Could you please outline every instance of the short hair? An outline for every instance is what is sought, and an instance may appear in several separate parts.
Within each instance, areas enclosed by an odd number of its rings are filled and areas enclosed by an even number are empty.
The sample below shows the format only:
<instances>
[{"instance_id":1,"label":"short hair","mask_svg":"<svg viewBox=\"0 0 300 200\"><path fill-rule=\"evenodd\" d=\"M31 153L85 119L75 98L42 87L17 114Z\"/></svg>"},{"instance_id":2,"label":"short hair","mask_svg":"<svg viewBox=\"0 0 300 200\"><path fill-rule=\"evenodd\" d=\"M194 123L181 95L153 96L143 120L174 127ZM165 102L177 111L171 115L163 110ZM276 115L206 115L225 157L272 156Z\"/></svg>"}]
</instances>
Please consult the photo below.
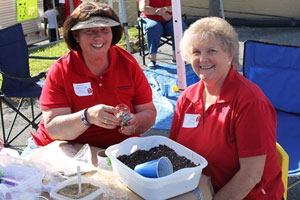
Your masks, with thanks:
<instances>
[{"instance_id":1,"label":"short hair","mask_svg":"<svg viewBox=\"0 0 300 200\"><path fill-rule=\"evenodd\" d=\"M49 9L53 9L53 3L51 2L47 2L46 6L48 10Z\"/></svg>"},{"instance_id":2,"label":"short hair","mask_svg":"<svg viewBox=\"0 0 300 200\"><path fill-rule=\"evenodd\" d=\"M239 58L239 48L238 35L232 26L225 20L218 17L206 17L201 19L200 19L195 22L185 31L181 41L180 42L180 49L182 57L185 61L190 62L192 51L193 43L200 40L205 39L215 39L219 40L224 50L230 53L232 53L233 57L232 64L237 71L240 67Z\"/></svg>"},{"instance_id":3,"label":"short hair","mask_svg":"<svg viewBox=\"0 0 300 200\"><path fill-rule=\"evenodd\" d=\"M114 20L115 21L120 23L120 25L112 27L111 26L113 36L111 46L117 44L120 40L122 36L124 30L122 26L121 25L119 18L112 8L107 4L101 3L87 2L83 2L85 3L80 4L64 22L63 33L64 40L70 50L74 50L76 51L80 49L80 47L78 43L75 39L71 30L72 27L79 22L88 20L91 17L99 16L102 17L106 17ZM98 9L94 9L90 11L86 11L82 12L81 8L85 6L91 5L92 4Z\"/></svg>"}]
</instances>

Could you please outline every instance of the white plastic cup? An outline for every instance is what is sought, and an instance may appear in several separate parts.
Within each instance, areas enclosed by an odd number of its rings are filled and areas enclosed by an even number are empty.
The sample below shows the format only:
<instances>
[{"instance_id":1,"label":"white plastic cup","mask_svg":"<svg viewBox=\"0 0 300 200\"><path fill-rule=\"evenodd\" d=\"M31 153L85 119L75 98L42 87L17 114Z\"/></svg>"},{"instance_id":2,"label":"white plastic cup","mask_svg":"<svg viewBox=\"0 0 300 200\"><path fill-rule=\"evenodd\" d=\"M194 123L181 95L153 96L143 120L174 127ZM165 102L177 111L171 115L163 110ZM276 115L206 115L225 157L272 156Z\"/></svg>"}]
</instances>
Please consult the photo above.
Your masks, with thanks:
<instances>
[{"instance_id":1,"label":"white plastic cup","mask_svg":"<svg viewBox=\"0 0 300 200\"><path fill-rule=\"evenodd\" d=\"M105 149L101 149L103 150L99 150L97 153L97 163L99 168L106 169L110 169L111 167L109 159L106 155L105 153Z\"/></svg>"},{"instance_id":2,"label":"white plastic cup","mask_svg":"<svg viewBox=\"0 0 300 200\"><path fill-rule=\"evenodd\" d=\"M173 173L173 167L171 161L166 157L161 157L161 158L140 164L135 167L134 170L135 171L141 175L150 178L156 178L163 177L169 175Z\"/></svg>"}]
</instances>

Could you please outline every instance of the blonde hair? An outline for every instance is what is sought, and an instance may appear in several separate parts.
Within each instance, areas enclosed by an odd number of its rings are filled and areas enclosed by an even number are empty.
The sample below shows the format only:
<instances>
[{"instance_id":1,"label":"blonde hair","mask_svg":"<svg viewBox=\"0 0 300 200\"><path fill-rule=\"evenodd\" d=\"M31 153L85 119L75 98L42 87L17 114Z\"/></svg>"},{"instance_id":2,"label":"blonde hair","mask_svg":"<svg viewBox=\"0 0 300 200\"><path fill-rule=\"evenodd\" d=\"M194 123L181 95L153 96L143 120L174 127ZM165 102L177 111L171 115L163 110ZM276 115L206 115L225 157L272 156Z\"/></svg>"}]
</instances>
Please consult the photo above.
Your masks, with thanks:
<instances>
[{"instance_id":1,"label":"blonde hair","mask_svg":"<svg viewBox=\"0 0 300 200\"><path fill-rule=\"evenodd\" d=\"M181 55L185 61L190 62L191 59L193 43L196 41L208 39L215 39L219 40L224 50L232 54L233 56L232 64L237 71L240 67L239 58L239 50L238 35L235 31L233 27L226 21L218 17L205 17L195 22L185 31L182 39L180 43L180 47Z\"/></svg>"}]
</instances>

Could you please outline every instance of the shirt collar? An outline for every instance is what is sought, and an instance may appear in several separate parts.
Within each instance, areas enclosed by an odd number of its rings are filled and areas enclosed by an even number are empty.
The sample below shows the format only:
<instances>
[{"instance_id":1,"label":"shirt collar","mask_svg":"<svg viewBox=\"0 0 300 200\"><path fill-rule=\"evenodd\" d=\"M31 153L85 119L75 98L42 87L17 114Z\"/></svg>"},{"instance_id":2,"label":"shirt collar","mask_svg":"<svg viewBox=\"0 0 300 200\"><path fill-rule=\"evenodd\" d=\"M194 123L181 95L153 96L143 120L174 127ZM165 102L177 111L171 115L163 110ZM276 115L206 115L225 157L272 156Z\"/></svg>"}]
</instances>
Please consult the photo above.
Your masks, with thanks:
<instances>
[{"instance_id":1,"label":"shirt collar","mask_svg":"<svg viewBox=\"0 0 300 200\"><path fill-rule=\"evenodd\" d=\"M238 72L237 72L231 67L229 72L225 80L221 89L219 97L217 103L230 102L235 97L238 90L240 86L237 82L238 77Z\"/></svg>"},{"instance_id":2,"label":"shirt collar","mask_svg":"<svg viewBox=\"0 0 300 200\"><path fill-rule=\"evenodd\" d=\"M227 76L225 80L221 89L221 91L217 101L217 103L222 103L229 102L234 98L239 86L236 81L237 79L237 72L231 67ZM202 80L199 81L199 82L194 85L195 86L191 88L186 95L187 100L188 99L195 104L199 104L200 103L199 100L202 99L202 95L204 87L204 84Z\"/></svg>"}]
</instances>

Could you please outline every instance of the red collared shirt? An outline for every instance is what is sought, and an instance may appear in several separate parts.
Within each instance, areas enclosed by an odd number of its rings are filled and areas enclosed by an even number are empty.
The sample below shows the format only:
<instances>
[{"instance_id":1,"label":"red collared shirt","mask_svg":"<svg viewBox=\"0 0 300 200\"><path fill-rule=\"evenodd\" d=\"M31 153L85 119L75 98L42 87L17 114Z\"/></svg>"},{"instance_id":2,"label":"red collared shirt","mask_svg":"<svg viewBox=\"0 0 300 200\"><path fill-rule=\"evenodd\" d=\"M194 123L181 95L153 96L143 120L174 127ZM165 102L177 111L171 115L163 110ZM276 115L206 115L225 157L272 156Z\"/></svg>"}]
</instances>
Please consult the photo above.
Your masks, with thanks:
<instances>
[{"instance_id":1,"label":"red collared shirt","mask_svg":"<svg viewBox=\"0 0 300 200\"><path fill-rule=\"evenodd\" d=\"M239 158L267 155L265 166L261 181L252 190L245 199L253 199L257 200L264 199L282 199L284 189L281 177L281 170L277 156L276 149L276 114L274 108L259 88L254 84L239 74L232 67L224 83L216 103L212 105L204 112L203 105L202 94L204 87L203 80L187 88L179 98L176 107L170 134L170 138L198 153L208 160L208 165L202 172L211 177L212 183L216 192L221 188L236 174L239 169Z\"/></svg>"},{"instance_id":2,"label":"red collared shirt","mask_svg":"<svg viewBox=\"0 0 300 200\"><path fill-rule=\"evenodd\" d=\"M108 67L98 78L90 72L84 62L80 52L71 51L52 65L45 82L40 99L41 108L44 110L67 107L71 107L71 113L77 112L84 109L98 104L102 104L114 106L123 103L130 107L131 112L134 112L133 106L148 103L152 101L152 92L147 80L142 70L132 55L117 46L112 46L109 51L110 59ZM106 148L111 145L121 142L129 136L119 133L117 129L112 130L92 125L81 135L72 142L85 143L102 148ZM35 142L38 146L43 146L53 141L44 126L44 122L42 121L36 134L32 134Z\"/></svg>"},{"instance_id":3,"label":"red collared shirt","mask_svg":"<svg viewBox=\"0 0 300 200\"><path fill-rule=\"evenodd\" d=\"M149 0L149 6L156 8L159 8L171 6L171 0ZM147 18L156 20L162 22L166 22L166 20L161 17L162 16L154 15L148 15L144 13L141 13L141 15ZM172 12L168 12L171 14L172 16Z\"/></svg>"}]
</instances>

